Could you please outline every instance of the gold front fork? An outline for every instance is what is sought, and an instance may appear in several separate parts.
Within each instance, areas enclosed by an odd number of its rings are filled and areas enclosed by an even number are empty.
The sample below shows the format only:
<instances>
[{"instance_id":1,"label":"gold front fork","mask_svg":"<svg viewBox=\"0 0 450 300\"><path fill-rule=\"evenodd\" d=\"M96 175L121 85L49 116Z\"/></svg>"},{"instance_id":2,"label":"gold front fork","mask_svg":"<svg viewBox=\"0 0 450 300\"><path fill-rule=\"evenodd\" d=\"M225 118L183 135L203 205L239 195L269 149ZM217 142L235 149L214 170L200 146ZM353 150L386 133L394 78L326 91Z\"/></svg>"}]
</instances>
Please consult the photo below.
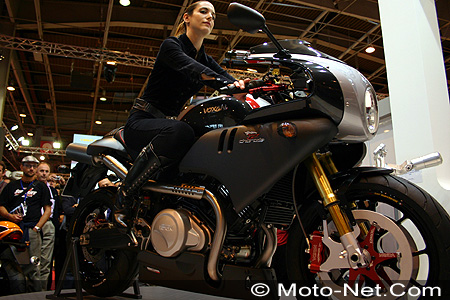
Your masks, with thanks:
<instances>
[{"instance_id":1,"label":"gold front fork","mask_svg":"<svg viewBox=\"0 0 450 300\"><path fill-rule=\"evenodd\" d=\"M338 171L331 157L331 152L327 152L323 154L320 154L317 156L322 166L323 165L325 167L329 174L333 175L337 173L338 173Z\"/></svg>"},{"instance_id":2,"label":"gold front fork","mask_svg":"<svg viewBox=\"0 0 450 300\"><path fill-rule=\"evenodd\" d=\"M338 204L339 203L332 189L328 179L316 155L317 154L313 154L304 161L311 175L323 201L323 204L330 214L332 218L340 236L342 236L352 231L346 216L347 215L343 214ZM332 164L335 170L334 164ZM330 158L331 164L332 162Z\"/></svg>"},{"instance_id":3,"label":"gold front fork","mask_svg":"<svg viewBox=\"0 0 450 300\"><path fill-rule=\"evenodd\" d=\"M320 154L317 156L319 161L322 166L324 166L330 175L334 175L334 174L338 173L338 171L331 157L332 156L331 152L327 152L323 154ZM358 225L360 229L363 236L367 235L369 231L365 223L363 223L359 222ZM349 203L348 204L351 209L352 209L356 208L356 204L353 202ZM347 219L346 215L344 215L345 219Z\"/></svg>"}]
</instances>

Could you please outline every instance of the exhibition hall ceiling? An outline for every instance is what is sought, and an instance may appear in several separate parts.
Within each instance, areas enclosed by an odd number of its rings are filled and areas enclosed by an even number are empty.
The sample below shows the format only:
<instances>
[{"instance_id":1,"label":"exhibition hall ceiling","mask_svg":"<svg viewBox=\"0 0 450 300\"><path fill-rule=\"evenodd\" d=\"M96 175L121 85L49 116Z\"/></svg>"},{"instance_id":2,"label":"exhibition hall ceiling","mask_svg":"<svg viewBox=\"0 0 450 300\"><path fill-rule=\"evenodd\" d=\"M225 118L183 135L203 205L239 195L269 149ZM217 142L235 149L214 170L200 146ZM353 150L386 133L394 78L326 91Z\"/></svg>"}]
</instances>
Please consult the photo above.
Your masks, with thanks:
<instances>
[{"instance_id":1,"label":"exhibition hall ceiling","mask_svg":"<svg viewBox=\"0 0 450 300\"><path fill-rule=\"evenodd\" d=\"M120 5L118 0L4 0L0 6L0 50L3 56L9 52L11 59L9 82L17 88L14 92L8 92L3 121L7 127L20 123L19 132L24 135L31 133L31 146L39 147L40 140L60 140L64 148L72 140L73 133L101 135L124 124L133 99L141 93L150 72L161 42L167 37L173 34L185 8L194 1L187 0L131 0L131 5L126 7ZM266 18L268 27L278 39L304 39L317 49L342 60L356 68L370 80L381 97L388 95L388 89L377 0L255 0L238 2L259 10ZM213 32L205 41L206 52L218 61L222 61L227 51L232 49L245 50L269 40L263 33L251 34L240 31L227 20L226 11L230 1L211 1L215 6L217 17ZM450 7L447 0L436 0L446 70L450 67ZM104 74L111 70L105 64L110 59L118 62L114 82L107 82ZM17 155L5 149L4 154L11 164L17 164ZM370 54L364 52L368 45L373 45L376 50ZM206 96L212 92L206 89L200 92ZM61 162L65 162L63 157L56 157ZM411 41L411 46L420 41Z\"/></svg>"}]
</instances>

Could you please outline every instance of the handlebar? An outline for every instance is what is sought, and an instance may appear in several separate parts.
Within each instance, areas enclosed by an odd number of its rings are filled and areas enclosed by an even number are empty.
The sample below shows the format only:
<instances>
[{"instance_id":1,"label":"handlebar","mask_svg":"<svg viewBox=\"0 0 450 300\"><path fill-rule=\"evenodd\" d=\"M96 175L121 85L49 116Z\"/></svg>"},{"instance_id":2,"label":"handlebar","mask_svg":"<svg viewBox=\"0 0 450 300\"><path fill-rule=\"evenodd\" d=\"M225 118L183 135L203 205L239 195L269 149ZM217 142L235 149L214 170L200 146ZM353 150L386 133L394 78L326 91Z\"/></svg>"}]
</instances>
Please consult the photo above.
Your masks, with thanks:
<instances>
[{"instance_id":1,"label":"handlebar","mask_svg":"<svg viewBox=\"0 0 450 300\"><path fill-rule=\"evenodd\" d=\"M246 85L245 89L239 89L241 88L234 86L236 85L230 85L220 88L219 91L221 93L230 95L235 94L244 93L248 93L249 91L250 90L255 88L264 86L265 84L266 83L262 80L258 79L259 80L252 80Z\"/></svg>"}]
</instances>

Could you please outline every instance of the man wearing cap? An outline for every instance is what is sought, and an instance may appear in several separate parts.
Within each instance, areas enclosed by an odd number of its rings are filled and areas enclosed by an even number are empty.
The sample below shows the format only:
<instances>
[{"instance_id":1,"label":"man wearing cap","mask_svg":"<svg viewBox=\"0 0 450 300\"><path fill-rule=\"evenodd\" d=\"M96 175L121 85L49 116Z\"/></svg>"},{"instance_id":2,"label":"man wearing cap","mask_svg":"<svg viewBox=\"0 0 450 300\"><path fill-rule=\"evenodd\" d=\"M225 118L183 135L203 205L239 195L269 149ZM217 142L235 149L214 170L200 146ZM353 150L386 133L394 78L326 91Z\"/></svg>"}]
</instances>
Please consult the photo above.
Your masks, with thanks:
<instances>
[{"instance_id":1,"label":"man wearing cap","mask_svg":"<svg viewBox=\"0 0 450 300\"><path fill-rule=\"evenodd\" d=\"M37 256L40 260L41 252L41 245L42 241L40 232L42 227L46 222L50 216L51 210L50 194L47 186L43 183L35 179L36 171L39 161L33 156L25 156L21 162L21 168L23 175L21 179L8 184L0 195L0 217L4 218L20 225L23 230L25 239L30 241L29 251L31 256ZM29 264L24 270L32 282L34 291L42 291L39 275L39 267L33 264ZM44 213L40 213L43 207Z\"/></svg>"}]
</instances>

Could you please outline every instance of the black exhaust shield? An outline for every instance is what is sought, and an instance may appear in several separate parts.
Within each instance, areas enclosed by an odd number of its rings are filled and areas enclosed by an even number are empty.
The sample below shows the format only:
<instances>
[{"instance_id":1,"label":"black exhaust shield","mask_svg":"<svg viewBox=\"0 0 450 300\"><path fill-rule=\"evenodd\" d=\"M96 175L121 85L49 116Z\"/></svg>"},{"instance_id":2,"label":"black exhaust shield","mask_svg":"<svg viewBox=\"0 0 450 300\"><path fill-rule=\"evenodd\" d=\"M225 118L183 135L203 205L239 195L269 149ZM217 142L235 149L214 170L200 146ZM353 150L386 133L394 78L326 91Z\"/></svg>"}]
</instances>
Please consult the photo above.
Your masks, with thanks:
<instances>
[{"instance_id":1,"label":"black exhaust shield","mask_svg":"<svg viewBox=\"0 0 450 300\"><path fill-rule=\"evenodd\" d=\"M275 272L272 268L263 268L259 269L228 265L224 265L222 280L219 282L215 282L205 277L206 269L206 256L200 253L193 253L185 252L175 258L165 258L148 251L143 251L138 254L138 259L140 263L139 280L143 282L182 290L238 299L260 299L271 300L278 299ZM259 286L262 286L268 290L267 294L263 297L255 296Z\"/></svg>"},{"instance_id":2,"label":"black exhaust shield","mask_svg":"<svg viewBox=\"0 0 450 300\"><path fill-rule=\"evenodd\" d=\"M266 192L282 177L307 157L321 147L330 142L337 133L337 127L331 120L324 118L313 118L300 120L286 120L253 125L244 125L213 130L203 135L193 146L180 163L180 171L211 175L218 180L228 188L235 210L239 212L253 201ZM279 133L279 126L286 122L294 124L297 129L297 136L292 138L286 138Z\"/></svg>"}]
</instances>

